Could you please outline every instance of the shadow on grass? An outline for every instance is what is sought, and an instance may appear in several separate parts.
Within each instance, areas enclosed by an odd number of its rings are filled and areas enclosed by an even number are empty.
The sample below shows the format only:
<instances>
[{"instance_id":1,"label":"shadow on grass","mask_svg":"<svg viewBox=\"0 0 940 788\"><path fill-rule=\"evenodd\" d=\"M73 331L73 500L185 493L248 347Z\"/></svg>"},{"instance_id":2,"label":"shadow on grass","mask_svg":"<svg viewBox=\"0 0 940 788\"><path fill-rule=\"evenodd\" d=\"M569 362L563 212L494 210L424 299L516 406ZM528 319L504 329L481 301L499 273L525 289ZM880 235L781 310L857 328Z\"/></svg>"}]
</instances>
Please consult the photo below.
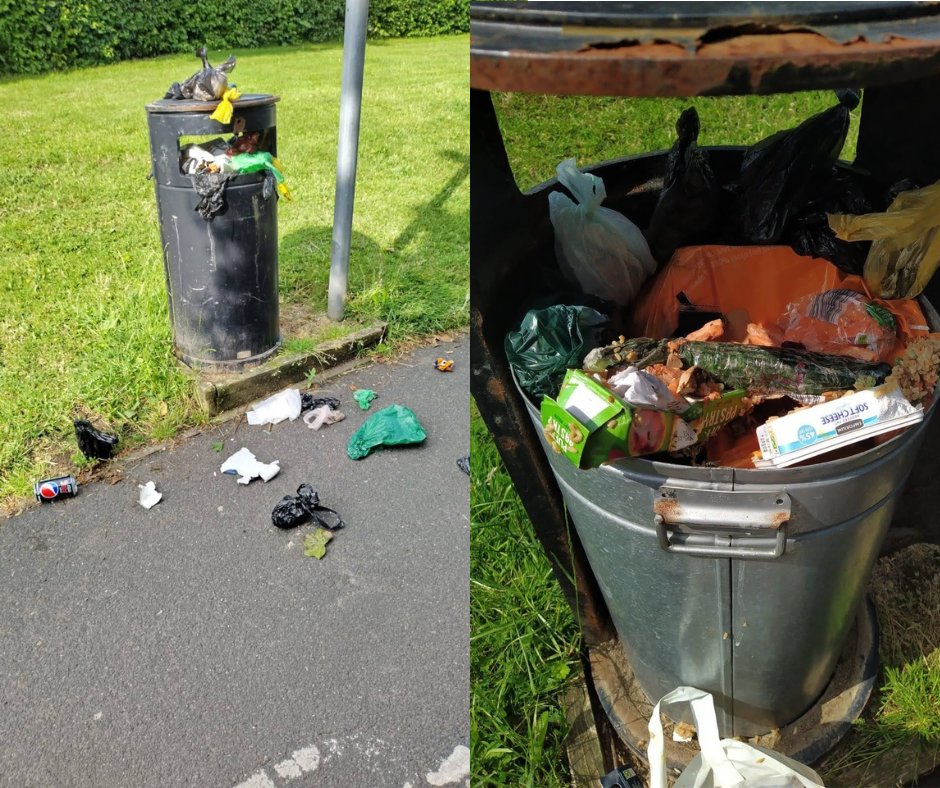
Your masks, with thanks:
<instances>
[{"instance_id":1,"label":"shadow on grass","mask_svg":"<svg viewBox=\"0 0 940 788\"><path fill-rule=\"evenodd\" d=\"M469 216L448 209L447 204L469 175L469 154L447 149L441 156L457 165L450 177L428 200L415 206L411 220L385 248L367 235L353 231L350 245L348 301L351 313L357 317L399 322L392 334L432 332L458 324L468 288L469 270ZM318 310L326 309L332 246L332 227L311 226L290 233L281 240L279 256L281 292L286 301L305 301Z\"/></svg>"}]
</instances>

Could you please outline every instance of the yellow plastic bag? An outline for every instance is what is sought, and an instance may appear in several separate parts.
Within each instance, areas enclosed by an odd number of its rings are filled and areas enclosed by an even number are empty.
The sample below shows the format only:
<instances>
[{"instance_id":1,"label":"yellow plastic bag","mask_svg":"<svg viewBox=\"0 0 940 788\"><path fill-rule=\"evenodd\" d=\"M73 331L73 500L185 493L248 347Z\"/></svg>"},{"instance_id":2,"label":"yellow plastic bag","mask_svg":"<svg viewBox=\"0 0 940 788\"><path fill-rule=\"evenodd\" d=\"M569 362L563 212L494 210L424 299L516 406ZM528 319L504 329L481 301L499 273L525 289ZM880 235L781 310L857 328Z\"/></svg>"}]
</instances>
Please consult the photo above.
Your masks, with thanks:
<instances>
[{"instance_id":1,"label":"yellow plastic bag","mask_svg":"<svg viewBox=\"0 0 940 788\"><path fill-rule=\"evenodd\" d=\"M922 292L940 264L940 181L925 188L903 192L896 197L885 213L857 215L832 214L828 216L830 226L838 238L847 241L873 241L864 266L864 279L871 293L878 297L890 299L913 299Z\"/></svg>"}]
</instances>

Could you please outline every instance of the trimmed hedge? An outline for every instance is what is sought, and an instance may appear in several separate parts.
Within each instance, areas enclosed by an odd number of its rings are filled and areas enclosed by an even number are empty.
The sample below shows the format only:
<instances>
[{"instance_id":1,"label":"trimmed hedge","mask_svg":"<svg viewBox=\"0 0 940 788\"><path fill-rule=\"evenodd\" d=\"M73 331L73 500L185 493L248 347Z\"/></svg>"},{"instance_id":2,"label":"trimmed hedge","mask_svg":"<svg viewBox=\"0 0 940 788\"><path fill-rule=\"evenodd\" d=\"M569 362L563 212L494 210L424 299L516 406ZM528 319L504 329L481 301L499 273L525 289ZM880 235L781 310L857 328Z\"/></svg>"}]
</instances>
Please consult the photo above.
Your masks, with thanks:
<instances>
[{"instance_id":1,"label":"trimmed hedge","mask_svg":"<svg viewBox=\"0 0 940 788\"><path fill-rule=\"evenodd\" d=\"M143 0L0 0L0 75L31 74L190 51L204 44L212 51L342 40L345 9L345 0L259 0L234 6L215 0ZM469 31L469 0L371 0L369 11L369 37L376 38L426 36Z\"/></svg>"}]
</instances>

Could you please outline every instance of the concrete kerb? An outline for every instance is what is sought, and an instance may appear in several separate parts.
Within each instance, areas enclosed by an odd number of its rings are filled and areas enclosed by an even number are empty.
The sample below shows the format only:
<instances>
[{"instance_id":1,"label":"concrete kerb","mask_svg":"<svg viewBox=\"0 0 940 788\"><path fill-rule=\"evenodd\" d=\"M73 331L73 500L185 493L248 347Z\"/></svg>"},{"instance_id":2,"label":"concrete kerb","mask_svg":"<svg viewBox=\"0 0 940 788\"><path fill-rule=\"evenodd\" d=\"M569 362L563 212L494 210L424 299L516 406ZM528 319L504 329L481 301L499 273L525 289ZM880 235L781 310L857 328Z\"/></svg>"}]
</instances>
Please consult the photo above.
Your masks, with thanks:
<instances>
[{"instance_id":1,"label":"concrete kerb","mask_svg":"<svg viewBox=\"0 0 940 788\"><path fill-rule=\"evenodd\" d=\"M322 343L312 350L289 353L279 353L273 358L255 367L240 371L228 373L199 369L191 370L194 379L196 395L201 407L210 418L259 400L276 391L305 379L312 368L319 374L353 358L361 351L379 344L386 333L387 326L386 322L378 322L373 325L342 338Z\"/></svg>"}]
</instances>

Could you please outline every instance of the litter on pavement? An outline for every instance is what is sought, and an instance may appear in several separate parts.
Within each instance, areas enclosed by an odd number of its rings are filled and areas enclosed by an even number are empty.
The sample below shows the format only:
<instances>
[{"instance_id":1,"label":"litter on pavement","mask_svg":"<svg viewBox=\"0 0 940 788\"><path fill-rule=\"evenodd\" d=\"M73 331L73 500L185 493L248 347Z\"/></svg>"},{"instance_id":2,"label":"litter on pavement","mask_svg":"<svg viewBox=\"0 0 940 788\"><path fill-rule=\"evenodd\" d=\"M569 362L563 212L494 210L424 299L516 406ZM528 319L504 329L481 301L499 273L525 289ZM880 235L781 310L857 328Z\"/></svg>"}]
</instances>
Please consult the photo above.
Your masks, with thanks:
<instances>
[{"instance_id":1,"label":"litter on pavement","mask_svg":"<svg viewBox=\"0 0 940 788\"><path fill-rule=\"evenodd\" d=\"M275 506L272 512L272 522L277 528L287 529L295 527L312 519L321 527L331 531L340 529L344 527L344 522L336 511L320 504L319 496L315 489L309 483L303 483L298 488L295 496L286 495Z\"/></svg>"},{"instance_id":2,"label":"litter on pavement","mask_svg":"<svg viewBox=\"0 0 940 788\"><path fill-rule=\"evenodd\" d=\"M369 410L372 402L376 399L377 395L375 391L368 389L357 389L353 394L354 398L362 410Z\"/></svg>"},{"instance_id":3,"label":"litter on pavement","mask_svg":"<svg viewBox=\"0 0 940 788\"><path fill-rule=\"evenodd\" d=\"M140 491L139 498L140 505L149 510L163 499L162 493L158 492L153 481L149 481L144 485L137 485Z\"/></svg>"},{"instance_id":4,"label":"litter on pavement","mask_svg":"<svg viewBox=\"0 0 940 788\"><path fill-rule=\"evenodd\" d=\"M345 415L342 411L336 410L327 405L322 405L304 414L303 419L304 423L311 429L318 431L323 424L330 425L336 423L345 419Z\"/></svg>"},{"instance_id":5,"label":"litter on pavement","mask_svg":"<svg viewBox=\"0 0 940 788\"><path fill-rule=\"evenodd\" d=\"M246 448L242 448L227 459L222 465L220 470L223 474L238 475L238 483L246 485L253 479L259 477L266 482L273 478L280 470L277 459L269 464L262 463L256 459L255 455Z\"/></svg>"},{"instance_id":6,"label":"litter on pavement","mask_svg":"<svg viewBox=\"0 0 940 788\"><path fill-rule=\"evenodd\" d=\"M440 357L435 360L434 365L437 370L443 372L449 372L453 371L454 365L454 361Z\"/></svg>"},{"instance_id":7,"label":"litter on pavement","mask_svg":"<svg viewBox=\"0 0 940 788\"><path fill-rule=\"evenodd\" d=\"M358 430L350 437L347 447L348 456L354 460L362 459L372 452L374 448L381 446L393 446L422 443L426 438L426 434L413 411L400 405L392 405L377 412L364 422Z\"/></svg>"},{"instance_id":8,"label":"litter on pavement","mask_svg":"<svg viewBox=\"0 0 940 788\"><path fill-rule=\"evenodd\" d=\"M293 420L300 416L302 409L302 398L299 390L290 388L277 393L257 404L246 414L249 425L256 425L277 424L286 419Z\"/></svg>"}]
</instances>

